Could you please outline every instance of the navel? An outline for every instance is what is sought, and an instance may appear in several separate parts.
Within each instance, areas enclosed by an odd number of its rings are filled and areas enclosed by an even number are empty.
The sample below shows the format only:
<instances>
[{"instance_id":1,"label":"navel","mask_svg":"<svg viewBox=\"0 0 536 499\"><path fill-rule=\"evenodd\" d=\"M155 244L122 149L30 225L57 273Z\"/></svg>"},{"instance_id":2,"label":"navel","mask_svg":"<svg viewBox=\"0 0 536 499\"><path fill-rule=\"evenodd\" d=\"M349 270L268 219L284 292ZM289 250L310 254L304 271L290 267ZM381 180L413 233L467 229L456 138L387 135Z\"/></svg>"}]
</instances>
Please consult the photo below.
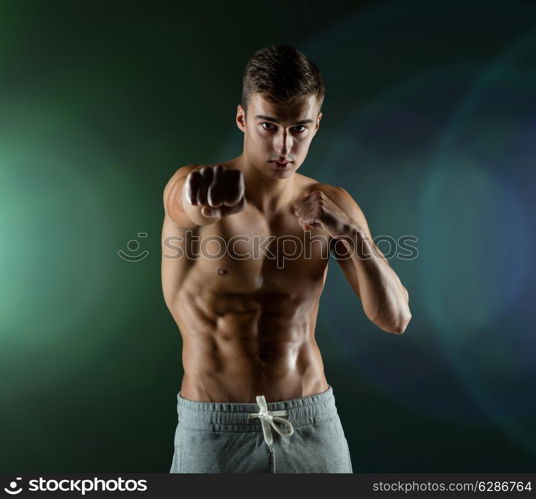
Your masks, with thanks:
<instances>
[{"instance_id":1,"label":"navel","mask_svg":"<svg viewBox=\"0 0 536 499\"><path fill-rule=\"evenodd\" d=\"M229 270L223 267L218 267L217 272L218 275L222 276L228 274Z\"/></svg>"}]
</instances>

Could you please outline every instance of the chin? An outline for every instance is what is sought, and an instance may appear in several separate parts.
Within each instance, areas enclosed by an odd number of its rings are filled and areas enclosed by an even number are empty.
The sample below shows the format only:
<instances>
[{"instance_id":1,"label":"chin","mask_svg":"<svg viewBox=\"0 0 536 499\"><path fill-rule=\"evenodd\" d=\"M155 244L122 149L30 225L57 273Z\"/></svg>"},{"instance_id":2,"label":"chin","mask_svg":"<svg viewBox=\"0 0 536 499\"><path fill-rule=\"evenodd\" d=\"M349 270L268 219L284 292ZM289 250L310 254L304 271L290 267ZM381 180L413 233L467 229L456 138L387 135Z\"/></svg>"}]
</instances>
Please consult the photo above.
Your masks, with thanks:
<instances>
[{"instance_id":1,"label":"chin","mask_svg":"<svg viewBox=\"0 0 536 499\"><path fill-rule=\"evenodd\" d=\"M296 169L294 168L291 168L283 170L266 169L265 174L272 178L287 178L291 176L295 173Z\"/></svg>"}]
</instances>

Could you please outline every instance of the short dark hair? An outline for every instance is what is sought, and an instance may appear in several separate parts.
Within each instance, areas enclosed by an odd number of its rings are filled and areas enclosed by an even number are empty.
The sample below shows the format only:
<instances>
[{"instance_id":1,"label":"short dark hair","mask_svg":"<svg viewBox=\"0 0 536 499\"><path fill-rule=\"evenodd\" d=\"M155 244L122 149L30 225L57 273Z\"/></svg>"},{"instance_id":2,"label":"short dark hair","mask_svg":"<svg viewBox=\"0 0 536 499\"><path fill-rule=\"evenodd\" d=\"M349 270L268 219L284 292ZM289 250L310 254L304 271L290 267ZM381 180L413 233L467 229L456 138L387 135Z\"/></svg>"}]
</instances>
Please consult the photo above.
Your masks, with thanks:
<instances>
[{"instance_id":1,"label":"short dark hair","mask_svg":"<svg viewBox=\"0 0 536 499\"><path fill-rule=\"evenodd\" d=\"M325 86L319 69L311 60L295 47L288 45L277 45L258 50L247 62L243 77L243 83L241 105L246 112L249 96L254 93L259 93L270 102L277 103L292 103L311 94L316 95L320 110L325 96Z\"/></svg>"}]
</instances>

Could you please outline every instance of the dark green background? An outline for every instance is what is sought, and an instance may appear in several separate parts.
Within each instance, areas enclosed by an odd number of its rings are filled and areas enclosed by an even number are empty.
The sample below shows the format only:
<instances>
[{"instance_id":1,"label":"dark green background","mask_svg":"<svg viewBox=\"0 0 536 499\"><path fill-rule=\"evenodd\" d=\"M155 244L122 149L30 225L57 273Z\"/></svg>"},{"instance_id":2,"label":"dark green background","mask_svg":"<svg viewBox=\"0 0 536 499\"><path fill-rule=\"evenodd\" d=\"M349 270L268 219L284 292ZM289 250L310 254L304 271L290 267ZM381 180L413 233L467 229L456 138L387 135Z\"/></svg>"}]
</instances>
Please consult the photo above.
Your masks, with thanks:
<instances>
[{"instance_id":1,"label":"dark green background","mask_svg":"<svg viewBox=\"0 0 536 499\"><path fill-rule=\"evenodd\" d=\"M409 291L413 318L404 336L386 334L369 321L339 268L332 261L319 316L317 336L357 472L534 472L536 456L534 265L534 205L536 134L536 4L532 2L305 2L179 2L166 4L122 2L0 2L0 228L2 232L0 323L0 472L168 472L171 461L176 417L176 397L182 375L180 335L163 301L160 284L162 191L169 177L183 164L220 162L240 154L242 136L234 123L244 65L257 48L285 42L297 46L321 67L327 87L323 121L300 172L324 182L344 186L362 207L374 236L416 236L419 255L410 261L396 256L389 261ZM149 235L138 242L150 255L137 263L127 263L116 254L141 232Z\"/></svg>"}]
</instances>

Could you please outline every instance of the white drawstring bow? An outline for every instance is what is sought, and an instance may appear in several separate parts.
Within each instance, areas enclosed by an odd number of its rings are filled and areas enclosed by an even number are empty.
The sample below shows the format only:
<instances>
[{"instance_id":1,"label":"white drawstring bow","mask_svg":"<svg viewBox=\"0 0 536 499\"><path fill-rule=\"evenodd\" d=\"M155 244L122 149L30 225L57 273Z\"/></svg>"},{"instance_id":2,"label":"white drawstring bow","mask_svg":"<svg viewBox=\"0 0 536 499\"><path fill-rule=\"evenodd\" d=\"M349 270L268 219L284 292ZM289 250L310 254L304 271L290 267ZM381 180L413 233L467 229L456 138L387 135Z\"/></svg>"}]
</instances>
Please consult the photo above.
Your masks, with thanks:
<instances>
[{"instance_id":1,"label":"white drawstring bow","mask_svg":"<svg viewBox=\"0 0 536 499\"><path fill-rule=\"evenodd\" d=\"M294 433L294 429L290 421L278 416L287 416L287 410L271 411L267 411L267 404L264 395L260 395L255 398L261 410L257 413L250 413L247 419L259 418L261 422L265 443L266 442L272 450L273 436L271 431L271 427L283 437L289 437ZM282 423L283 427L279 428L276 424L276 422Z\"/></svg>"}]
</instances>

